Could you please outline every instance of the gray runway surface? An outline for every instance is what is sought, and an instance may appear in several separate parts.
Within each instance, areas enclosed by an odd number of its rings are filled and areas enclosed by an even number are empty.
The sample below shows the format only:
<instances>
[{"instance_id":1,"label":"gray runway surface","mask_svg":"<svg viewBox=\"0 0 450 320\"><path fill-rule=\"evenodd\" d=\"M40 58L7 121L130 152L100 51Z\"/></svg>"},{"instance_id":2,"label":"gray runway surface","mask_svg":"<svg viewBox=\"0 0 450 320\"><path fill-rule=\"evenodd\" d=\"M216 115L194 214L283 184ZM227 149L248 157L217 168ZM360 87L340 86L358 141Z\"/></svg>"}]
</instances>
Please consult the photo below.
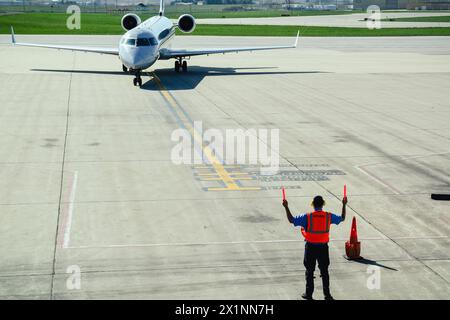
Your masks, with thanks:
<instances>
[{"instance_id":1,"label":"gray runway surface","mask_svg":"<svg viewBox=\"0 0 450 320\"><path fill-rule=\"evenodd\" d=\"M356 14L336 15L310 16L271 17L255 18L240 18L198 19L196 23L203 24L232 24L255 25L287 25L310 26L348 27L355 27L364 28L368 25L364 19L370 15L366 13L360 13ZM423 22L381 21L381 27L386 28L437 27L450 27L450 22ZM450 12L381 12L380 17L382 19L416 17L441 16L449 16Z\"/></svg>"},{"instance_id":2,"label":"gray runway surface","mask_svg":"<svg viewBox=\"0 0 450 320\"><path fill-rule=\"evenodd\" d=\"M327 201L326 209L340 214L343 184L347 184L349 195L348 219L331 230L331 290L336 299L448 299L450 275L450 203L430 200L431 192L450 193L450 90L450 38L302 38L299 48L292 50L234 54L192 58L189 62L189 74L174 74L171 61L158 62L145 77L142 90L132 85L132 76L123 74L117 57L9 46L7 36L0 36L0 250L0 298L17 299L129 298L298 299L304 287L303 244L299 231L287 223L281 203L280 187L284 184L292 211L299 213L309 211L311 198L320 193ZM205 129L267 128L280 130L281 173L275 177L264 177L252 166L223 167L176 165L171 161L171 133L191 120L202 121ZM177 47L258 45L291 43L292 38L181 37L174 40ZM17 36L20 41L113 45L118 37ZM364 263L344 260L344 243L349 238L351 219L356 216ZM380 289L369 289L370 265L380 266ZM81 289L70 290L70 271L81 269ZM214 191L208 188L227 187L234 183L240 188L232 191ZM322 299L320 279L316 273L316 299ZM222 179L224 172L233 177L232 182Z\"/></svg>"}]
</instances>

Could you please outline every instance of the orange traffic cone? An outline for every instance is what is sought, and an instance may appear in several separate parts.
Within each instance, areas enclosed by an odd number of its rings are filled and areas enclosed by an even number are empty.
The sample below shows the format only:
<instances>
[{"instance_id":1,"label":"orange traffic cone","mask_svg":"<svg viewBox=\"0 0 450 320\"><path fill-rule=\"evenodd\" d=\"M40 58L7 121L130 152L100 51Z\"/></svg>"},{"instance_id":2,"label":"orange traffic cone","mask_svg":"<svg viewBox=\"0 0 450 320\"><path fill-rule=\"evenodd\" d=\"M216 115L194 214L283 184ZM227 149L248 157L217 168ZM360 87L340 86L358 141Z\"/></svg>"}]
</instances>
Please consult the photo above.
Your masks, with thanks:
<instances>
[{"instance_id":1,"label":"orange traffic cone","mask_svg":"<svg viewBox=\"0 0 450 320\"><path fill-rule=\"evenodd\" d=\"M356 217L353 217L351 230L350 237L350 243L354 243L358 242L357 230L356 223Z\"/></svg>"},{"instance_id":2,"label":"orange traffic cone","mask_svg":"<svg viewBox=\"0 0 450 320\"><path fill-rule=\"evenodd\" d=\"M345 243L346 254L349 260L350 259L361 259L360 252L360 242L358 241L356 223L356 219L357 218L353 217L351 231L350 236L350 240Z\"/></svg>"}]
</instances>

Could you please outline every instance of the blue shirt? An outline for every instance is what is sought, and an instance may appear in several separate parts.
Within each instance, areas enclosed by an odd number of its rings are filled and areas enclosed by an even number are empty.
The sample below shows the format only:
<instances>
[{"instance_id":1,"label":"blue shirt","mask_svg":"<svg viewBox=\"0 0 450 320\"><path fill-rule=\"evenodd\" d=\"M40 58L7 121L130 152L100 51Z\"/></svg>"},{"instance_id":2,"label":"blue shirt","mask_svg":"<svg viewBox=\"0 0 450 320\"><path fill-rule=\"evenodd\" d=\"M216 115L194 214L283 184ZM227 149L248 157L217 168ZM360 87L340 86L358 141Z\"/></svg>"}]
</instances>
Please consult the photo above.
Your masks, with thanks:
<instances>
[{"instance_id":1,"label":"blue shirt","mask_svg":"<svg viewBox=\"0 0 450 320\"><path fill-rule=\"evenodd\" d=\"M307 227L307 214L303 214L293 218L295 219L293 221L294 226L299 227L299 226L304 228L306 231ZM331 224L333 224L338 225L342 220L341 216L336 215L332 213L331 214Z\"/></svg>"}]
</instances>

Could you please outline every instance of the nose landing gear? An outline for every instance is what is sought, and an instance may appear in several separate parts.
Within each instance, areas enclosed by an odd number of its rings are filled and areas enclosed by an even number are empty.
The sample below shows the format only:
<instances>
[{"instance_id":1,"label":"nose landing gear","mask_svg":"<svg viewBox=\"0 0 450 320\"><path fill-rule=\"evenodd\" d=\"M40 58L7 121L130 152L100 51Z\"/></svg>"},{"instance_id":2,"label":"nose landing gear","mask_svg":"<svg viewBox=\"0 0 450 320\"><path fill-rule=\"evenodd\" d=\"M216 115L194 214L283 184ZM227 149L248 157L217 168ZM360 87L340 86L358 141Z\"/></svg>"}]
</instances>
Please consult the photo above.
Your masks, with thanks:
<instances>
[{"instance_id":1,"label":"nose landing gear","mask_svg":"<svg viewBox=\"0 0 450 320\"><path fill-rule=\"evenodd\" d=\"M133 82L134 86L139 85L140 88L142 85L141 71L139 70L135 70L135 79L134 77Z\"/></svg>"},{"instance_id":2,"label":"nose landing gear","mask_svg":"<svg viewBox=\"0 0 450 320\"><path fill-rule=\"evenodd\" d=\"M133 81L134 86L139 85L140 88L142 85L142 80L139 76L138 78L134 78Z\"/></svg>"},{"instance_id":3,"label":"nose landing gear","mask_svg":"<svg viewBox=\"0 0 450 320\"><path fill-rule=\"evenodd\" d=\"M180 68L181 68L183 72L187 72L187 61L182 59L181 57L176 60L175 63L175 72L180 72Z\"/></svg>"}]
</instances>

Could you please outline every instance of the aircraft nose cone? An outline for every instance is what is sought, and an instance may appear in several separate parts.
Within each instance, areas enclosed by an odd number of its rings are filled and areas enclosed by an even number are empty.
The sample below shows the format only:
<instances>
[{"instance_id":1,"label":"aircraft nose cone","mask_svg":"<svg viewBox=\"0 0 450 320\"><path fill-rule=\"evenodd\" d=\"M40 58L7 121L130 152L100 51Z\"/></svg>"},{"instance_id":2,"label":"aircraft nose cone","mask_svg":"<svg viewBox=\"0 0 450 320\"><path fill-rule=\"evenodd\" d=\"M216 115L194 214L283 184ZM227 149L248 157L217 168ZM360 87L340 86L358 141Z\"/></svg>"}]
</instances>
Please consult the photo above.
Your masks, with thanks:
<instances>
[{"instance_id":1,"label":"aircraft nose cone","mask_svg":"<svg viewBox=\"0 0 450 320\"><path fill-rule=\"evenodd\" d=\"M134 67L138 68L146 64L149 59L148 59L149 57L136 56L131 58L131 63Z\"/></svg>"},{"instance_id":2,"label":"aircraft nose cone","mask_svg":"<svg viewBox=\"0 0 450 320\"><path fill-rule=\"evenodd\" d=\"M152 64L153 64L156 59L155 54L155 52L147 50L137 50L133 52L129 52L129 54L125 54L122 58L122 62L129 68L138 70L139 69L144 69L148 67Z\"/></svg>"},{"instance_id":3,"label":"aircraft nose cone","mask_svg":"<svg viewBox=\"0 0 450 320\"><path fill-rule=\"evenodd\" d=\"M123 64L130 68L135 69L137 69L138 66L140 61L136 56L132 55L130 55L122 57L122 60Z\"/></svg>"}]
</instances>

